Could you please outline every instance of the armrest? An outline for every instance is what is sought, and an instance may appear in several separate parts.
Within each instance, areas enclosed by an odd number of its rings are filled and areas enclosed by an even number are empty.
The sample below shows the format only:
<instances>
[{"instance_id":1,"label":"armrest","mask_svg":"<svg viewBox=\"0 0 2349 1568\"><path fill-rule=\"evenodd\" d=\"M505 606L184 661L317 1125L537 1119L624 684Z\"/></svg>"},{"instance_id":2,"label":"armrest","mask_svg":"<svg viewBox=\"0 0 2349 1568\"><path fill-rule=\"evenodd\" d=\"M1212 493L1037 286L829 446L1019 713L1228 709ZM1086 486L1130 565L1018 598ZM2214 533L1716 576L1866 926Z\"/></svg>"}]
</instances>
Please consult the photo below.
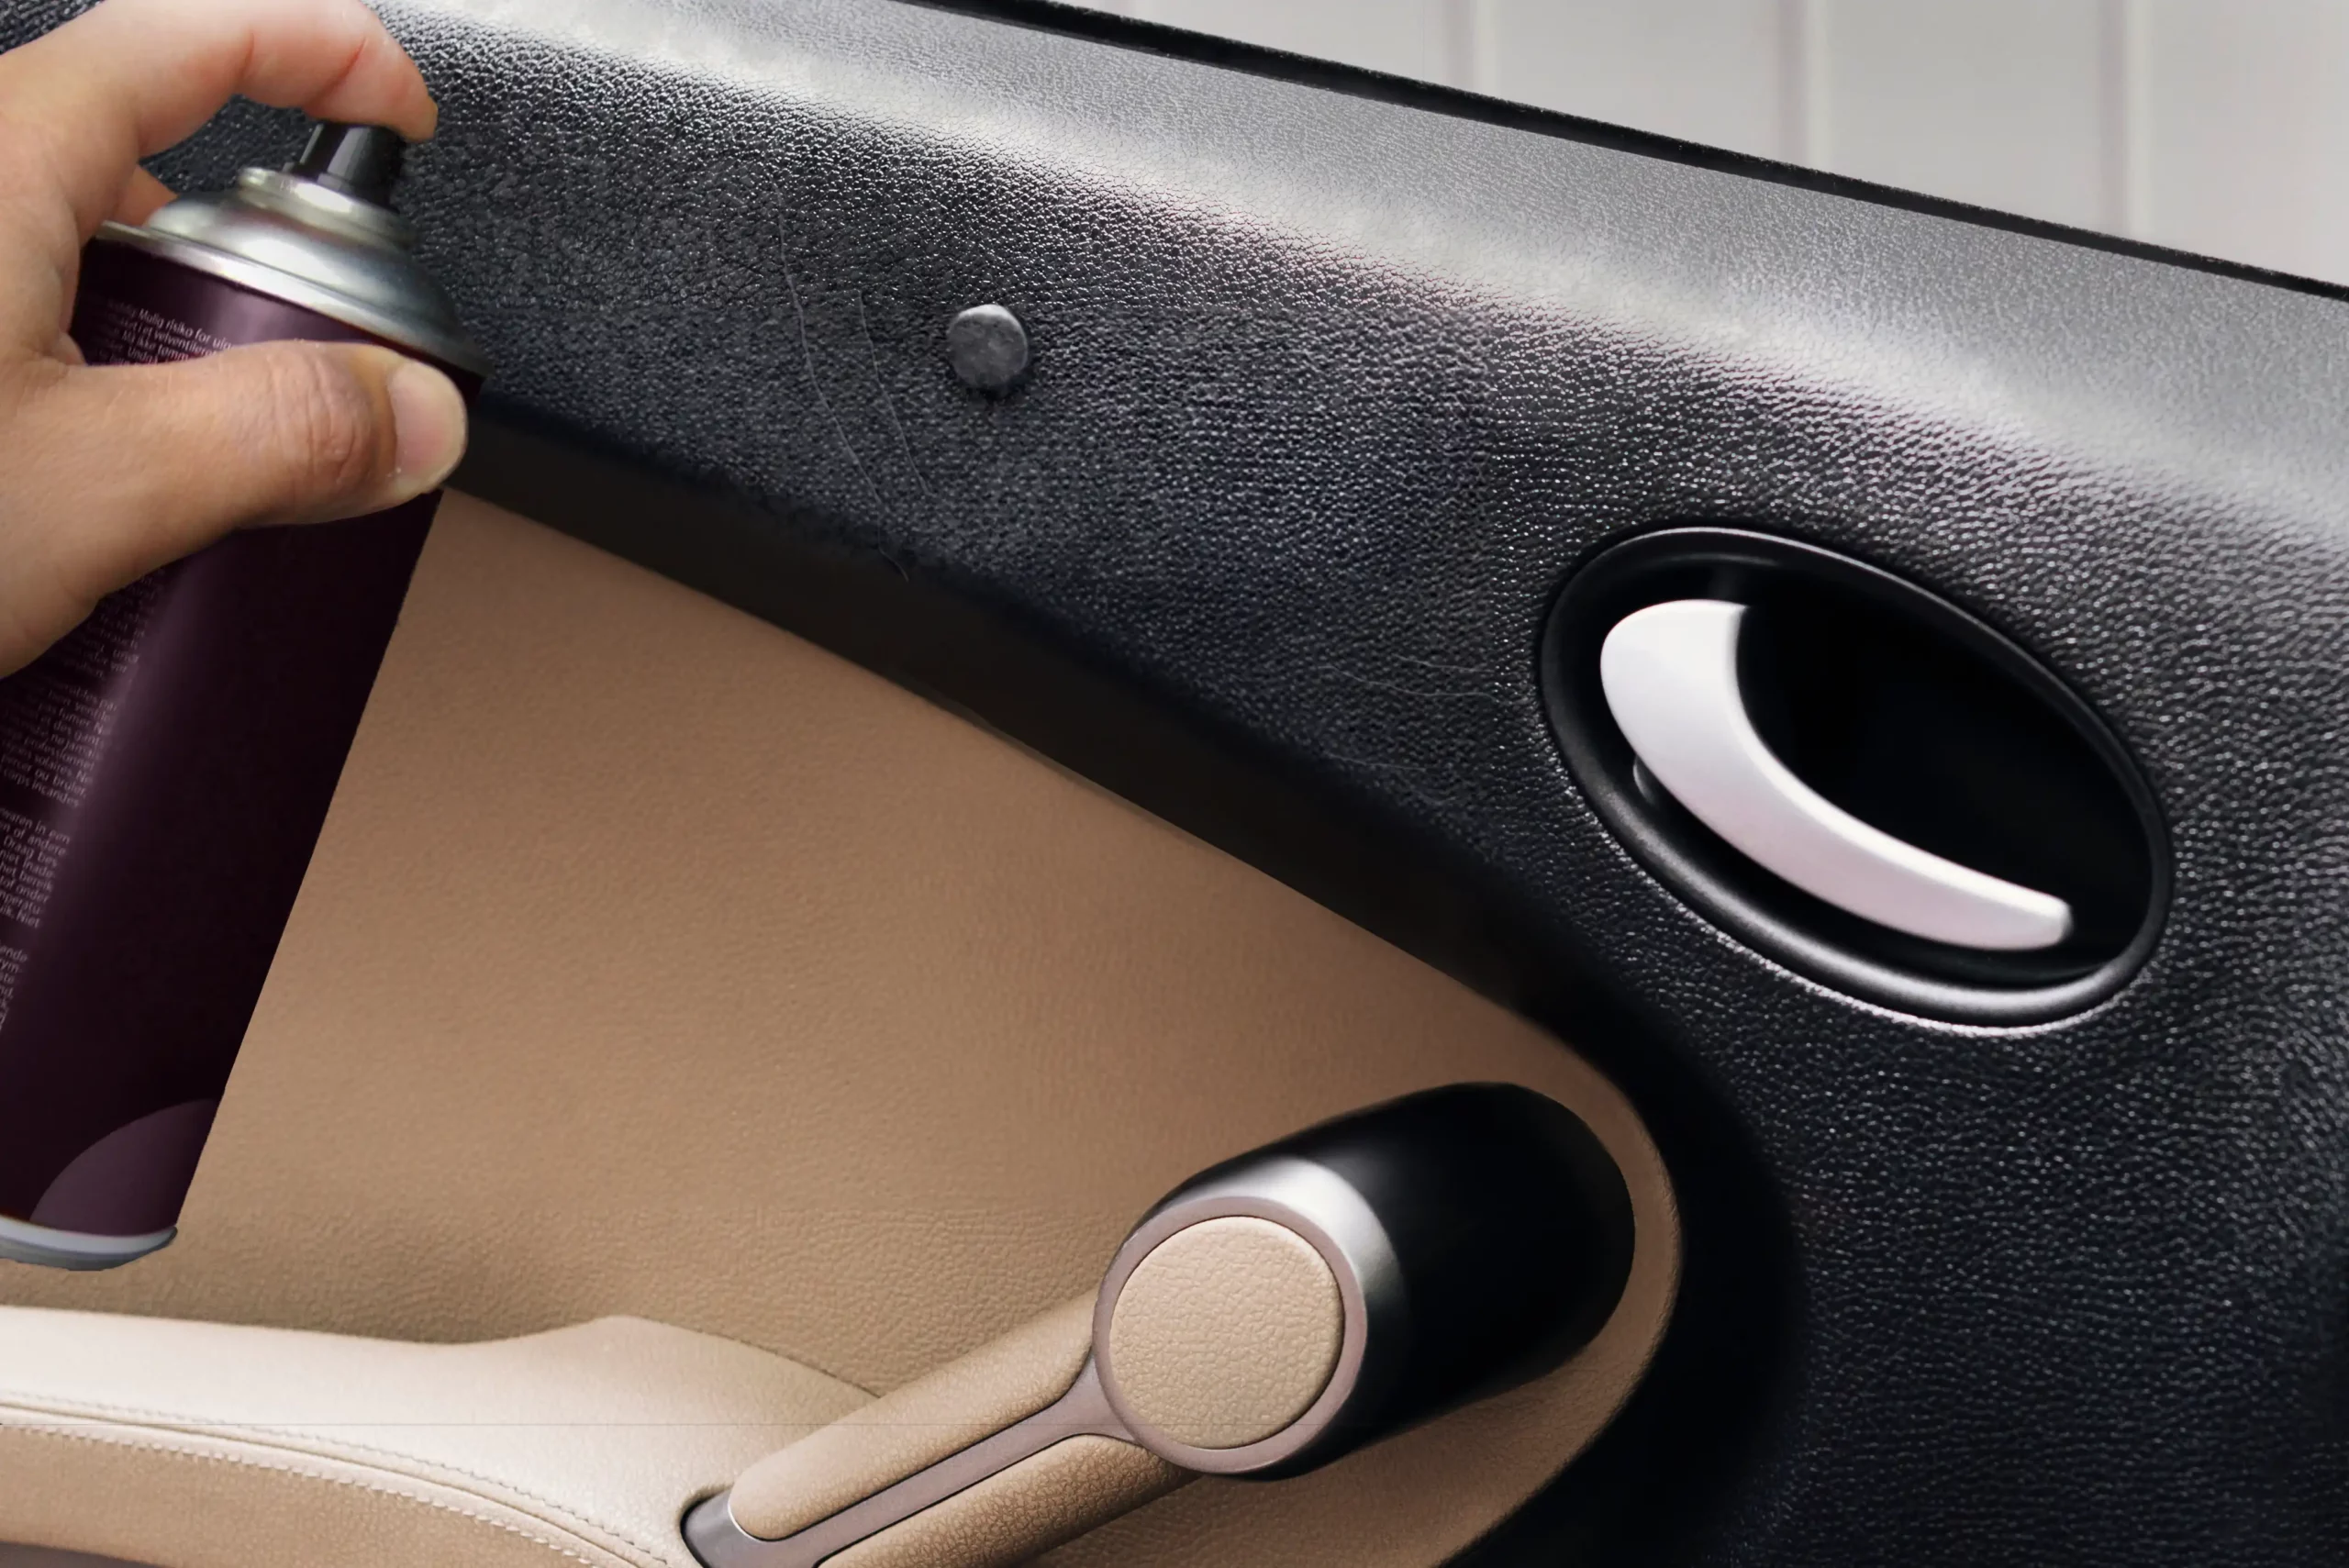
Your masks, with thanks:
<instances>
[{"instance_id":1,"label":"armrest","mask_svg":"<svg viewBox=\"0 0 2349 1568\"><path fill-rule=\"evenodd\" d=\"M518 1339L467 1345L421 1345L296 1331L25 1308L0 1308L0 1540L92 1552L161 1568L400 1568L462 1562L470 1568L546 1568L552 1563L692 1568L677 1521L690 1501L725 1487L750 1462L869 1402L863 1392L780 1357L725 1340L620 1317Z\"/></svg>"}]
</instances>

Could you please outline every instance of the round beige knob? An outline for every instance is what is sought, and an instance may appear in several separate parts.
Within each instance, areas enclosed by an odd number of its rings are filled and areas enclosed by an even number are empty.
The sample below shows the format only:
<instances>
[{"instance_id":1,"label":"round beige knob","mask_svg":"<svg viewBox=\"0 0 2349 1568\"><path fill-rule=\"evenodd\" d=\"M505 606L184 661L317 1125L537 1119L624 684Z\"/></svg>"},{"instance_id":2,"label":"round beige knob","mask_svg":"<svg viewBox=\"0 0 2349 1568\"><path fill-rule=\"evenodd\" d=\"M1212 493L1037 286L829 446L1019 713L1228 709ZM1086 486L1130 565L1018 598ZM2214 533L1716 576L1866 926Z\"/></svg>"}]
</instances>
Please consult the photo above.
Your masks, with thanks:
<instances>
[{"instance_id":1,"label":"round beige knob","mask_svg":"<svg viewBox=\"0 0 2349 1568\"><path fill-rule=\"evenodd\" d=\"M1328 1385L1343 1345L1343 1308L1338 1282L1317 1249L1296 1231L1265 1218L1231 1217L1208 1219L1176 1231L1148 1252L1125 1281L1111 1310L1106 1362L1128 1413L1168 1440L1197 1449L1234 1450L1275 1436L1303 1415Z\"/></svg>"}]
</instances>

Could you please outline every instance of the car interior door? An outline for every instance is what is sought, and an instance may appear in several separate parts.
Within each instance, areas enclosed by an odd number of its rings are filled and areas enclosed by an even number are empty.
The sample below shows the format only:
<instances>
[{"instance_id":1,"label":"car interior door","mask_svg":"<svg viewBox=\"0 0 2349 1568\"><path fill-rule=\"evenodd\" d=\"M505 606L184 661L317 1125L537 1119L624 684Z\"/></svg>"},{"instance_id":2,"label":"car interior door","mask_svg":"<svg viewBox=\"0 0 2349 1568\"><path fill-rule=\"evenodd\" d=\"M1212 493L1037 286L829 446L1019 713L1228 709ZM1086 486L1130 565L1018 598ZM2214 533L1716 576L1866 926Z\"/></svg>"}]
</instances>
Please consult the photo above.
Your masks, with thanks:
<instances>
[{"instance_id":1,"label":"car interior door","mask_svg":"<svg viewBox=\"0 0 2349 1568\"><path fill-rule=\"evenodd\" d=\"M116 1273L1 1269L0 1564L742 1563L1352 1564L2338 1562L2349 1548L2349 306L2338 290L1038 1L394 0L384 10L442 105L399 200L495 368L173 1246ZM299 123L241 103L156 167L183 190L286 157ZM1451 1380L1347 1428L1392 1323ZM1376 1152L1337 1209L1267 1195L1271 1161L1346 1172L1348 1137ZM966 1457L1098 1386L1108 1405L989 1470ZM1348 1275L1340 1207L1365 1203L1408 1244ZM1497 1117L1380 1166L1429 1105ZM1509 1165L1520 1115L1563 1117L1558 1166ZM1541 1218L1588 1174L1609 1240ZM79 7L6 0L0 43L33 37ZM1296 1460L1227 1460L1330 1407ZM1540 1271L1615 1247L1579 1284Z\"/></svg>"}]
</instances>

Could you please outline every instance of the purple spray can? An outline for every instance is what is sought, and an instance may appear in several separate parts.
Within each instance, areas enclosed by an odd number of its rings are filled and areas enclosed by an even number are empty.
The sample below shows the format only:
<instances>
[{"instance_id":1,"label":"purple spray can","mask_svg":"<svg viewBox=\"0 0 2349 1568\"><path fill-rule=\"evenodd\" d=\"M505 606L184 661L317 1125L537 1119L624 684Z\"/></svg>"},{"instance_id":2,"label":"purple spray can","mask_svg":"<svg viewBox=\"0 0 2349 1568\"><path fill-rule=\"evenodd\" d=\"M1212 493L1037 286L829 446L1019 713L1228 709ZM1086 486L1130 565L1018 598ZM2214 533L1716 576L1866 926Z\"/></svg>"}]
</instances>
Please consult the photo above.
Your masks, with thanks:
<instances>
[{"instance_id":1,"label":"purple spray can","mask_svg":"<svg viewBox=\"0 0 2349 1568\"><path fill-rule=\"evenodd\" d=\"M435 494L354 521L242 531L104 600L84 623L31 665L0 681L0 1258L76 1269L110 1268L166 1245L319 831L439 498ZM318 125L302 156L284 170L245 169L233 190L173 200L140 228L106 224L84 251L71 332L90 363L153 362L273 339L379 342L439 365L471 398L486 369L446 297L410 256L414 229L387 205L404 144L381 128Z\"/></svg>"}]
</instances>

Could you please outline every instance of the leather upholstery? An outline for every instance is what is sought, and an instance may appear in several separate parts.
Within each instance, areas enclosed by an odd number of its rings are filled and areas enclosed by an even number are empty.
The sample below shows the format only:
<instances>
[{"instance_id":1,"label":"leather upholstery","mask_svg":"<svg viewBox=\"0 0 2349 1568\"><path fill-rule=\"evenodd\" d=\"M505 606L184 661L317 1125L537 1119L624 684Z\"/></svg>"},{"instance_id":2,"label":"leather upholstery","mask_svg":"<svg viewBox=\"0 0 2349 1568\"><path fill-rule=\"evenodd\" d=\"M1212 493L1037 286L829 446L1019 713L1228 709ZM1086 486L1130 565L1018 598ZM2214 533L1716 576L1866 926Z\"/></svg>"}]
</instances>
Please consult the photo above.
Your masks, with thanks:
<instances>
[{"instance_id":1,"label":"leather upholstery","mask_svg":"<svg viewBox=\"0 0 2349 1568\"><path fill-rule=\"evenodd\" d=\"M0 1299L429 1340L486 1339L623 1313L751 1343L872 1390L896 1389L1093 1287L1126 1230L1170 1187L1211 1163L1337 1113L1457 1078L1521 1081L1576 1110L1608 1145L1631 1183L1641 1236L1631 1284L1615 1320L1575 1363L1534 1386L1280 1486L1202 1481L1060 1552L1115 1564L1314 1563L1422 1568L1485 1529L1593 1438L1631 1388L1669 1314L1678 1262L1673 1195L1653 1146L1620 1093L1557 1040L1251 869L888 683L629 563L458 495L443 506L173 1246L130 1269L81 1277L0 1265Z\"/></svg>"},{"instance_id":2,"label":"leather upholstery","mask_svg":"<svg viewBox=\"0 0 2349 1568\"><path fill-rule=\"evenodd\" d=\"M425 1346L288 1330L0 1307L0 1539L123 1556L161 1568L382 1568L386 1564L462 1562L493 1568L568 1562L640 1568L693 1568L676 1526L686 1502L718 1489L757 1455L868 1402L861 1391L772 1354L718 1339L630 1318L613 1318L501 1342Z\"/></svg>"},{"instance_id":3,"label":"leather upholstery","mask_svg":"<svg viewBox=\"0 0 2349 1568\"><path fill-rule=\"evenodd\" d=\"M736 1522L751 1535L773 1540L795 1533L1049 1406L1073 1385L1091 1349L1093 1297L1074 1299L868 1405L751 1466L735 1481L728 1506Z\"/></svg>"},{"instance_id":4,"label":"leather upholstery","mask_svg":"<svg viewBox=\"0 0 2349 1568\"><path fill-rule=\"evenodd\" d=\"M1063 1440L898 1525L828 1559L826 1568L1007 1568L1091 1529L1099 1518L1115 1516L1190 1482L1190 1475L1137 1446L1105 1437L1085 1436Z\"/></svg>"},{"instance_id":5,"label":"leather upholstery","mask_svg":"<svg viewBox=\"0 0 2349 1568\"><path fill-rule=\"evenodd\" d=\"M1237 1449L1286 1430L1322 1394L1338 1362L1343 1340L1342 1304L1336 1279L1319 1252L1294 1230L1264 1219L1235 1217L1207 1220L1176 1232L1151 1251L1121 1286L1109 1319L1108 1355L1118 1390L1140 1421L1181 1443L1207 1449Z\"/></svg>"}]
</instances>

